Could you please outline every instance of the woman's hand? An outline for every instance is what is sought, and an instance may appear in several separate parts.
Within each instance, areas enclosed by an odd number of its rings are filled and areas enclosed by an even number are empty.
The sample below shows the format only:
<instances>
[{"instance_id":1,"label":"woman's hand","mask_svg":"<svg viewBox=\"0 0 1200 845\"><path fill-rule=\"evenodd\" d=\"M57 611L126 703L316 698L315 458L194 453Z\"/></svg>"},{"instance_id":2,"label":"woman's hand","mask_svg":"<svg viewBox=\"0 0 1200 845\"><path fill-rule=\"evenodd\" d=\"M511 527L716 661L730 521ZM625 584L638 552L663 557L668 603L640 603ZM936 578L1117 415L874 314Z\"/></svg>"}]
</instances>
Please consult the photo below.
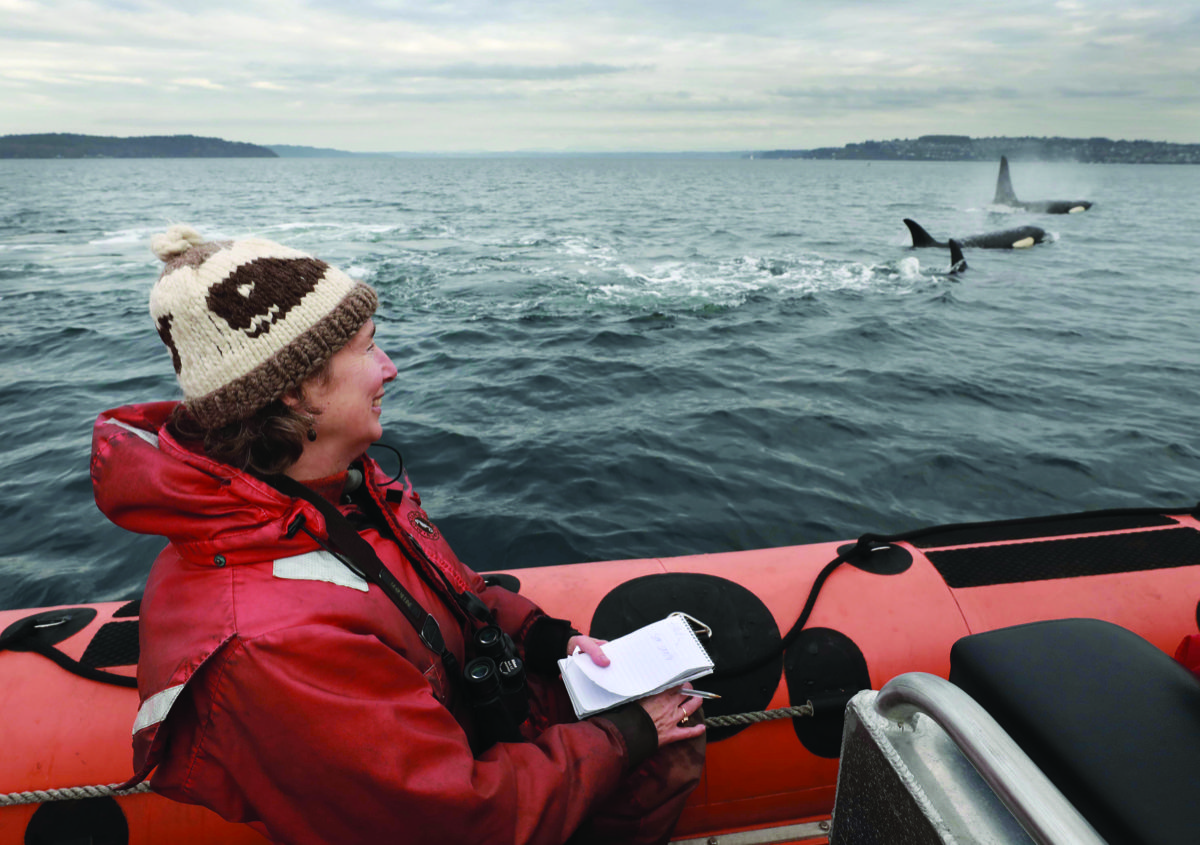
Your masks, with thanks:
<instances>
[{"instance_id":1,"label":"woman's hand","mask_svg":"<svg viewBox=\"0 0 1200 845\"><path fill-rule=\"evenodd\" d=\"M702 721L692 725L691 716L702 706L703 700L697 697L683 695L681 690L693 688L689 682L645 699L638 702L652 718L658 737L658 746L662 747L671 743L699 736L705 732L705 726Z\"/></svg>"},{"instance_id":2,"label":"woman's hand","mask_svg":"<svg viewBox=\"0 0 1200 845\"><path fill-rule=\"evenodd\" d=\"M702 719L695 724L690 723L691 717L704 704L701 698L685 695L680 691L693 688L689 682L679 686L638 701L654 722L659 747L702 735L706 731ZM606 667L612 663L600 648L608 641L594 639L583 634L569 638L567 645L568 655L573 654L577 648L583 653L588 655L597 666Z\"/></svg>"},{"instance_id":3,"label":"woman's hand","mask_svg":"<svg viewBox=\"0 0 1200 845\"><path fill-rule=\"evenodd\" d=\"M606 640L599 640L583 635L577 635L570 638L567 643L567 656L573 654L577 648L582 652L590 656L594 664L601 667L609 667L611 660L601 651L601 646L607 642Z\"/></svg>"}]
</instances>

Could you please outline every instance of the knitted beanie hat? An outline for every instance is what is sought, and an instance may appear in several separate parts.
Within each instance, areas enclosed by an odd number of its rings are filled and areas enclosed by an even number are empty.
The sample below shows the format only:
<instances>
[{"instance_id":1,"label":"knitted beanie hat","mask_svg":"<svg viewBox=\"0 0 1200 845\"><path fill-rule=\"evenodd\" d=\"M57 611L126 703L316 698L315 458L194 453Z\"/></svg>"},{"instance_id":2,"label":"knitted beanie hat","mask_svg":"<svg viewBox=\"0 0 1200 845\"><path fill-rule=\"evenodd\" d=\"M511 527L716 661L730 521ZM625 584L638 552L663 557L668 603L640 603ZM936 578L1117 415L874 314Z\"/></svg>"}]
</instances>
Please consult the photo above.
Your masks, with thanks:
<instances>
[{"instance_id":1,"label":"knitted beanie hat","mask_svg":"<svg viewBox=\"0 0 1200 845\"><path fill-rule=\"evenodd\" d=\"M204 428L212 429L248 417L302 383L347 343L377 309L377 295L371 287L304 253L264 239L207 242L190 226L175 226L151 239L153 251L166 265L150 294L150 313L160 336L170 351L187 409Z\"/></svg>"}]
</instances>

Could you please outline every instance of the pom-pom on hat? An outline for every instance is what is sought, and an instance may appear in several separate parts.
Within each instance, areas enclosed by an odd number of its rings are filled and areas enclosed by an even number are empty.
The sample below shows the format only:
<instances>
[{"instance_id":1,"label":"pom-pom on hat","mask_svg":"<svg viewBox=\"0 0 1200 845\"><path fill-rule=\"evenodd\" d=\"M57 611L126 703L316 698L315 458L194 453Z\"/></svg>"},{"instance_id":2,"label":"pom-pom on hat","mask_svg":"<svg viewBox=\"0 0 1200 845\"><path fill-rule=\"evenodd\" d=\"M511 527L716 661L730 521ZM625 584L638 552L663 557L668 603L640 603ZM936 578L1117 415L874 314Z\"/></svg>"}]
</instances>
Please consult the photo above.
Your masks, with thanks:
<instances>
[{"instance_id":1,"label":"pom-pom on hat","mask_svg":"<svg viewBox=\"0 0 1200 845\"><path fill-rule=\"evenodd\" d=\"M248 417L297 386L323 366L361 327L377 309L377 295L371 287L304 253L265 239L207 242L192 227L180 225L154 237L150 246L165 266L150 295L150 312L158 333L170 351L186 407L203 427L211 429Z\"/></svg>"}]
</instances>

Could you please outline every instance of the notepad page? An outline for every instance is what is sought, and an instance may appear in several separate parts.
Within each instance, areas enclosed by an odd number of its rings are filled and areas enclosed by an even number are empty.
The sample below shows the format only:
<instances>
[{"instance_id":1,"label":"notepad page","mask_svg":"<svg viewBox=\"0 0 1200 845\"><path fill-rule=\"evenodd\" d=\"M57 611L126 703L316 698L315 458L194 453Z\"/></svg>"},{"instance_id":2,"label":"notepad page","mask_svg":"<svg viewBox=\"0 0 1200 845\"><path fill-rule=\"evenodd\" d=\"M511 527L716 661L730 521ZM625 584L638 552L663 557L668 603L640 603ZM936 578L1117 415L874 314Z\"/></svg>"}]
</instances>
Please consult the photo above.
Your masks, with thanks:
<instances>
[{"instance_id":1,"label":"notepad page","mask_svg":"<svg viewBox=\"0 0 1200 845\"><path fill-rule=\"evenodd\" d=\"M577 717L582 718L593 713L603 711L623 702L625 698L602 688L593 683L580 671L578 661L562 661L564 682Z\"/></svg>"},{"instance_id":2,"label":"notepad page","mask_svg":"<svg viewBox=\"0 0 1200 845\"><path fill-rule=\"evenodd\" d=\"M687 621L679 616L669 616L606 644L602 648L612 663L607 667L598 667L587 656L571 661L592 682L620 697L640 696L676 681L680 683L712 671L713 663L698 642Z\"/></svg>"}]
</instances>

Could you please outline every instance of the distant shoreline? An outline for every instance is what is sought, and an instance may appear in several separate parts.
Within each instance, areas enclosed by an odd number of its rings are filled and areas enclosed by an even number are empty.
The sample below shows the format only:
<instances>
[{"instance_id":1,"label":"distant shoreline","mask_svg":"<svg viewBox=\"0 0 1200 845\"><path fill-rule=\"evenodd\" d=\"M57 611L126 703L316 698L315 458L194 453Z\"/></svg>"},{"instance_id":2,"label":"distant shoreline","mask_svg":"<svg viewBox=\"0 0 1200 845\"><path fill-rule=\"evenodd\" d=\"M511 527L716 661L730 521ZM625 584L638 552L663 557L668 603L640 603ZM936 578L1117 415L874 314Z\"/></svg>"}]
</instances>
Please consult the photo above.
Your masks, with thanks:
<instances>
[{"instance_id":1,"label":"distant shoreline","mask_svg":"<svg viewBox=\"0 0 1200 845\"><path fill-rule=\"evenodd\" d=\"M1200 164L1200 145L1140 140L1116 141L1105 138L992 137L975 139L968 136L928 135L913 139L859 142L837 147L716 153L703 151L602 153L598 152L541 152L533 151L458 153L354 152L297 145L261 145L188 135L131 137L126 138L59 133L0 136L0 159L220 158L474 158L557 158L580 157L628 158L735 158L759 160L793 159L871 161L996 161L1005 154L1010 160L1089 163Z\"/></svg>"},{"instance_id":2,"label":"distant shoreline","mask_svg":"<svg viewBox=\"0 0 1200 845\"><path fill-rule=\"evenodd\" d=\"M131 137L126 138L58 133L0 136L0 159L165 158L230 158L234 157L277 158L277 153L265 147L248 143L232 142L221 139L188 135Z\"/></svg>"},{"instance_id":3,"label":"distant shoreline","mask_svg":"<svg viewBox=\"0 0 1200 845\"><path fill-rule=\"evenodd\" d=\"M1015 161L1031 160L1091 163L1200 164L1200 145L1139 140L1133 141L1115 141L1105 138L1082 139L1034 137L997 137L974 139L968 136L929 135L914 139L899 139L848 144L839 148L822 148L807 150L777 150L748 154L748 157L767 159L793 159L899 161L997 161L1002 154Z\"/></svg>"}]
</instances>

